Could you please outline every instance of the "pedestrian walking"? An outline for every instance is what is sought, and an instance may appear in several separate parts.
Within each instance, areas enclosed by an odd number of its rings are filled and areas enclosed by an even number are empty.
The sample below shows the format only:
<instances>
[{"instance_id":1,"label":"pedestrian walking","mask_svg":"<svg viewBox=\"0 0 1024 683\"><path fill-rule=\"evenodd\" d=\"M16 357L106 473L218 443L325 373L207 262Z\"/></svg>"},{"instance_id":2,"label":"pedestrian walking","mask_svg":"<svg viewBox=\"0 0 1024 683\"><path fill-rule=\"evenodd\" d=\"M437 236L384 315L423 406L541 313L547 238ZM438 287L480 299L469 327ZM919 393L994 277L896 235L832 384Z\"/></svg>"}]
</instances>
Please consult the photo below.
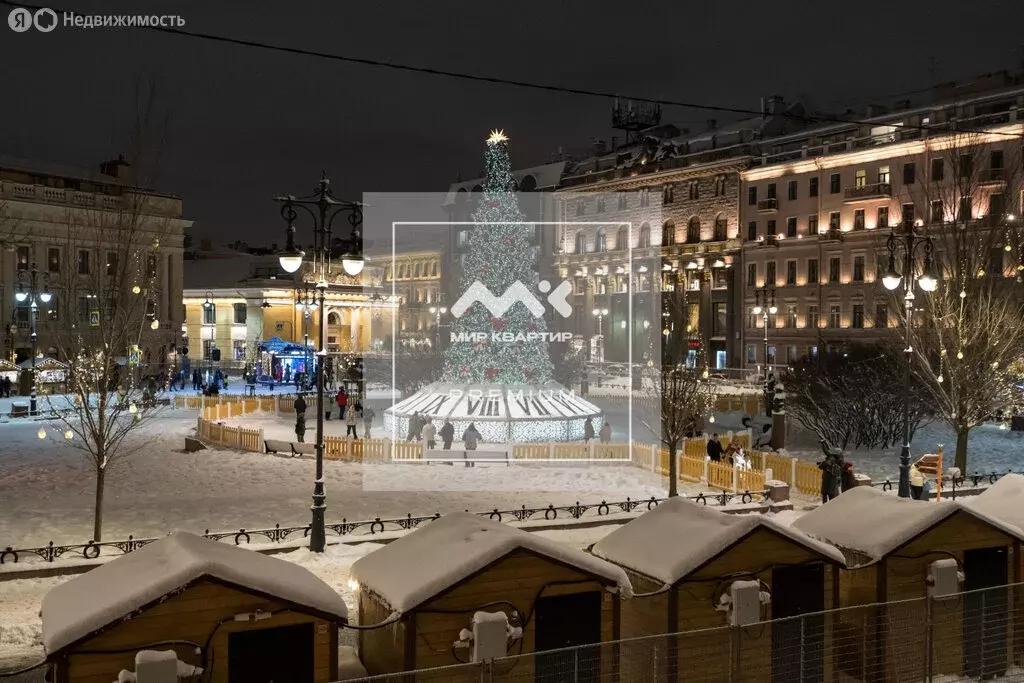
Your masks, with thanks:
<instances>
[{"instance_id":1,"label":"pedestrian walking","mask_svg":"<svg viewBox=\"0 0 1024 683\"><path fill-rule=\"evenodd\" d=\"M611 437L611 430L610 423L605 420L599 432L599 439L601 444L609 444Z\"/></svg>"},{"instance_id":2,"label":"pedestrian walking","mask_svg":"<svg viewBox=\"0 0 1024 683\"><path fill-rule=\"evenodd\" d=\"M721 462L722 458L723 450L718 434L714 433L707 443L706 450L708 459L712 462Z\"/></svg>"},{"instance_id":3,"label":"pedestrian walking","mask_svg":"<svg viewBox=\"0 0 1024 683\"><path fill-rule=\"evenodd\" d=\"M299 443L304 443L304 435L306 428L306 418L305 414L307 409L307 405L301 393L296 399L294 403L294 408L296 415L296 419L295 432Z\"/></svg>"},{"instance_id":4,"label":"pedestrian walking","mask_svg":"<svg viewBox=\"0 0 1024 683\"><path fill-rule=\"evenodd\" d=\"M425 422L422 428L422 436L426 444L426 448L431 450L436 448L435 435L436 437L436 427L429 418L425 418Z\"/></svg>"},{"instance_id":5,"label":"pedestrian walking","mask_svg":"<svg viewBox=\"0 0 1024 683\"><path fill-rule=\"evenodd\" d=\"M418 440L422 427L421 418L417 410L409 419L407 435L406 440L411 442Z\"/></svg>"},{"instance_id":6,"label":"pedestrian walking","mask_svg":"<svg viewBox=\"0 0 1024 683\"><path fill-rule=\"evenodd\" d=\"M470 423L462 435L462 439L466 450L476 450L478 443L481 439L481 435L476 428L474 423Z\"/></svg>"},{"instance_id":7,"label":"pedestrian walking","mask_svg":"<svg viewBox=\"0 0 1024 683\"><path fill-rule=\"evenodd\" d=\"M853 466L851 462L847 461L843 463L843 467L841 485L841 491L845 492L857 486L856 478L853 470Z\"/></svg>"},{"instance_id":8,"label":"pedestrian walking","mask_svg":"<svg viewBox=\"0 0 1024 683\"><path fill-rule=\"evenodd\" d=\"M817 463L822 472L821 477L821 491L823 504L838 496L842 473L842 461L841 453L838 449L828 448L826 442L821 442L826 454L825 459Z\"/></svg>"},{"instance_id":9,"label":"pedestrian walking","mask_svg":"<svg viewBox=\"0 0 1024 683\"><path fill-rule=\"evenodd\" d=\"M363 439L371 439L371 428L373 420L375 416L375 412L371 407L367 406L363 408L362 415L364 430Z\"/></svg>"},{"instance_id":10,"label":"pedestrian walking","mask_svg":"<svg viewBox=\"0 0 1024 683\"><path fill-rule=\"evenodd\" d=\"M922 500L925 483L925 476L918 467L920 460L911 465L909 474L910 480L911 497L915 500Z\"/></svg>"},{"instance_id":11,"label":"pedestrian walking","mask_svg":"<svg viewBox=\"0 0 1024 683\"><path fill-rule=\"evenodd\" d=\"M344 419L347 405L348 403L348 397L343 387L337 393L335 401L339 409L339 419Z\"/></svg>"},{"instance_id":12,"label":"pedestrian walking","mask_svg":"<svg viewBox=\"0 0 1024 683\"><path fill-rule=\"evenodd\" d=\"M356 404L348 408L345 418L346 430L346 439L350 436L354 439L358 438L357 429L358 422L360 418L358 407Z\"/></svg>"},{"instance_id":13,"label":"pedestrian walking","mask_svg":"<svg viewBox=\"0 0 1024 683\"><path fill-rule=\"evenodd\" d=\"M595 433L592 418L588 417L585 423L584 427L585 431L584 436L584 443L587 444L595 437Z\"/></svg>"},{"instance_id":14,"label":"pedestrian walking","mask_svg":"<svg viewBox=\"0 0 1024 683\"><path fill-rule=\"evenodd\" d=\"M443 450L450 450L454 437L454 427L446 417L439 432L443 445Z\"/></svg>"}]
</instances>

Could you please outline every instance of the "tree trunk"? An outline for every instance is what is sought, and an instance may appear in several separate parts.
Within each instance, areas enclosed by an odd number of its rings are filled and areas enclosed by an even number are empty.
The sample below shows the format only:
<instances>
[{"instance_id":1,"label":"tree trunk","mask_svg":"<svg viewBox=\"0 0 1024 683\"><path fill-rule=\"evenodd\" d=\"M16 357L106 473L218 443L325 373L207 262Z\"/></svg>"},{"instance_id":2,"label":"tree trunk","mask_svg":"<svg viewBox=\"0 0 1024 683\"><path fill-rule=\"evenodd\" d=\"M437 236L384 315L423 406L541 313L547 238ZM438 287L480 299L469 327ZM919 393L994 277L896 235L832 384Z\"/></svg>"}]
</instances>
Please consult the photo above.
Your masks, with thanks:
<instances>
[{"instance_id":1,"label":"tree trunk","mask_svg":"<svg viewBox=\"0 0 1024 683\"><path fill-rule=\"evenodd\" d=\"M670 461L669 459L669 490L668 494L669 498L678 496L678 463L677 452L674 445L669 448Z\"/></svg>"},{"instance_id":2,"label":"tree trunk","mask_svg":"<svg viewBox=\"0 0 1024 683\"><path fill-rule=\"evenodd\" d=\"M967 449L969 433L969 429L963 428L957 428L957 439L954 463L954 466L960 469L962 475L967 476L967 471L966 467L967 463Z\"/></svg>"},{"instance_id":3,"label":"tree trunk","mask_svg":"<svg viewBox=\"0 0 1024 683\"><path fill-rule=\"evenodd\" d=\"M97 468L96 473L95 503L94 512L94 522L93 541L97 542L101 541L102 526L103 504L105 468Z\"/></svg>"}]
</instances>

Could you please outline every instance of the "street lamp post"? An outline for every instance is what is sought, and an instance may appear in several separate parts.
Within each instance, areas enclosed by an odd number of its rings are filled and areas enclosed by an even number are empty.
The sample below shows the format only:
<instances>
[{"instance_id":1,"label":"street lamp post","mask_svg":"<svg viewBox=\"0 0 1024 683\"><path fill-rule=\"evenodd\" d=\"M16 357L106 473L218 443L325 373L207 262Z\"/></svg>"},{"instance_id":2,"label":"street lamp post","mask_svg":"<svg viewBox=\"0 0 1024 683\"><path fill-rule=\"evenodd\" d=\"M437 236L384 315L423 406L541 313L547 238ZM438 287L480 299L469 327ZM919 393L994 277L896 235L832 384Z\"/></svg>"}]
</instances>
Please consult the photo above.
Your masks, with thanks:
<instances>
[{"instance_id":1,"label":"street lamp post","mask_svg":"<svg viewBox=\"0 0 1024 683\"><path fill-rule=\"evenodd\" d=\"M302 312L303 318L303 335L304 367L303 387L310 387L313 379L310 373L309 339L308 326L312 314L318 307L315 288L311 288L304 283L301 289L297 290L296 299L296 308Z\"/></svg>"},{"instance_id":2,"label":"street lamp post","mask_svg":"<svg viewBox=\"0 0 1024 683\"><path fill-rule=\"evenodd\" d=\"M609 308L593 308L592 313L598 320L598 331L597 340L600 345L600 357L597 362L603 362L605 357L605 353L603 333L603 318L609 314Z\"/></svg>"},{"instance_id":3,"label":"street lamp post","mask_svg":"<svg viewBox=\"0 0 1024 683\"><path fill-rule=\"evenodd\" d=\"M767 284L755 291L756 298L753 313L757 315L763 315L764 341L763 339L764 370L763 389L764 393L766 414L769 418L772 414L770 377L768 332L770 316L777 314L778 310L775 303L775 289Z\"/></svg>"},{"instance_id":4,"label":"street lamp post","mask_svg":"<svg viewBox=\"0 0 1024 683\"><path fill-rule=\"evenodd\" d=\"M448 310L446 306L432 306L428 309L431 314L435 316L435 351L439 352L441 348L441 319L443 315L447 314Z\"/></svg>"},{"instance_id":5,"label":"street lamp post","mask_svg":"<svg viewBox=\"0 0 1024 683\"><path fill-rule=\"evenodd\" d=\"M890 291L896 291L902 283L904 288L905 332L903 397L904 441L900 455L898 497L910 498L910 405L912 349L912 319L914 303L914 281L925 293L935 291L939 283L932 273L932 239L918 230L923 222L919 220L914 224L904 223L900 234L893 230L887 240L889 255L888 269L883 278L883 285ZM917 275L916 253L920 248L923 252L924 265L921 275ZM896 270L897 255L902 261L902 273Z\"/></svg>"},{"instance_id":6,"label":"street lamp post","mask_svg":"<svg viewBox=\"0 0 1024 683\"><path fill-rule=\"evenodd\" d=\"M40 273L34 261L28 271L18 271L18 287L14 297L18 303L29 302L32 380L30 392L30 415L37 415L37 382L36 371L38 303L48 303L52 297L49 287L49 273Z\"/></svg>"},{"instance_id":7,"label":"street lamp post","mask_svg":"<svg viewBox=\"0 0 1024 683\"><path fill-rule=\"evenodd\" d=\"M326 354L325 329L325 296L330 275L333 252L332 228L334 220L340 215L345 215L351 227L351 233L342 261L343 270L350 276L357 276L363 269L361 234L359 228L362 221L362 207L359 203L337 200L331 194L329 178L323 174L312 197L297 198L293 195L284 195L273 198L282 205L281 214L287 223L287 239L285 251L279 255L280 266L287 272L294 273L301 267L305 254L295 246L295 223L300 211L305 212L313 222L314 246L312 257L313 274L317 279L315 286L318 306L317 387L317 407L316 462L309 547L312 552L323 552L326 544L325 520L326 498L323 476L325 373L321 370Z\"/></svg>"}]
</instances>

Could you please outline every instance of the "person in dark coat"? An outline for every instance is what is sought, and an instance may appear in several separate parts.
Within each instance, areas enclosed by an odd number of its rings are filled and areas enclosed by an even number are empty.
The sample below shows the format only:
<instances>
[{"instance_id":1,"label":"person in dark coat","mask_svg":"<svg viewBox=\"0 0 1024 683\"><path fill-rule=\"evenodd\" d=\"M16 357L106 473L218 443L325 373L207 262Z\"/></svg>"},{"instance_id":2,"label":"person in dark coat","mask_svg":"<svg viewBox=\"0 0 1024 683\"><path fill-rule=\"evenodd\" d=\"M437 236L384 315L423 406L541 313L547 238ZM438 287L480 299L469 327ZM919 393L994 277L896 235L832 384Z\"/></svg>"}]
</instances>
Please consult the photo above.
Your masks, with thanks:
<instances>
[{"instance_id":1,"label":"person in dark coat","mask_svg":"<svg viewBox=\"0 0 1024 683\"><path fill-rule=\"evenodd\" d=\"M719 436L716 432L708 441L706 447L708 458L713 462L721 462L723 450L723 448L719 440Z\"/></svg>"},{"instance_id":2,"label":"person in dark coat","mask_svg":"<svg viewBox=\"0 0 1024 683\"><path fill-rule=\"evenodd\" d=\"M299 395L294 402L294 407L296 415L296 419L295 432L299 443L304 443L305 423L306 419L305 414L307 409L307 405L302 395Z\"/></svg>"},{"instance_id":3,"label":"person in dark coat","mask_svg":"<svg viewBox=\"0 0 1024 683\"><path fill-rule=\"evenodd\" d=\"M843 467L841 458L831 451L824 459L818 463L818 467L822 470L821 486L822 502L826 503L830 500L838 496Z\"/></svg>"},{"instance_id":4,"label":"person in dark coat","mask_svg":"<svg viewBox=\"0 0 1024 683\"><path fill-rule=\"evenodd\" d=\"M853 470L852 462L846 461L843 465L841 485L841 491L845 492L857 486L857 482Z\"/></svg>"},{"instance_id":5,"label":"person in dark coat","mask_svg":"<svg viewBox=\"0 0 1024 683\"><path fill-rule=\"evenodd\" d=\"M454 427L446 418L439 432L443 445L443 450L450 450L454 437Z\"/></svg>"},{"instance_id":6,"label":"person in dark coat","mask_svg":"<svg viewBox=\"0 0 1024 683\"><path fill-rule=\"evenodd\" d=\"M594 427L592 422L592 418L588 417L585 423L584 427L585 431L584 436L584 443L589 445L589 441L595 438L595 432Z\"/></svg>"}]
</instances>

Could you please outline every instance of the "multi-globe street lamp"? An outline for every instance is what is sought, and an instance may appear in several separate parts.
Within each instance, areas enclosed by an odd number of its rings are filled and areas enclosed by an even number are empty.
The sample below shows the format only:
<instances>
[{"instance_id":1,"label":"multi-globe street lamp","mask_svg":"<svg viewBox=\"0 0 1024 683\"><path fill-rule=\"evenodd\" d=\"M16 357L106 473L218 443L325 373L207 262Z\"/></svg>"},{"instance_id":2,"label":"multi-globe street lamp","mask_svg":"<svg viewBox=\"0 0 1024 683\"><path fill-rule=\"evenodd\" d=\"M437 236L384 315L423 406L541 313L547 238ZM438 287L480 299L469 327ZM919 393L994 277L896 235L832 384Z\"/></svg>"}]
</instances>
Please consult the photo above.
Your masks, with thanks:
<instances>
[{"instance_id":1,"label":"multi-globe street lamp","mask_svg":"<svg viewBox=\"0 0 1024 683\"><path fill-rule=\"evenodd\" d=\"M903 401L904 441L900 455L898 497L910 498L910 405L912 349L912 321L915 297L915 282L922 291L928 293L936 290L938 282L932 271L932 239L918 230L923 223L919 220L915 223L904 223L900 232L892 231L887 241L889 256L888 268L883 278L884 287L891 292L897 290L902 284L904 288L905 328L906 337L903 390ZM919 275L917 269L917 250L923 251L923 268ZM902 270L897 272L896 265L897 255L902 262Z\"/></svg>"},{"instance_id":2,"label":"multi-globe street lamp","mask_svg":"<svg viewBox=\"0 0 1024 683\"><path fill-rule=\"evenodd\" d=\"M770 317L776 315L778 311L775 301L775 288L766 284L755 291L755 306L752 311L756 315L763 315L763 322L764 336L763 343L764 365L764 375L763 386L765 401L765 411L768 416L772 415L771 395L772 391L769 358L769 344L768 333Z\"/></svg>"},{"instance_id":3,"label":"multi-globe street lamp","mask_svg":"<svg viewBox=\"0 0 1024 683\"><path fill-rule=\"evenodd\" d=\"M14 297L19 304L28 303L30 328L32 381L30 391L30 415L37 416L37 379L36 372L38 303L47 303L51 300L52 294L49 289L49 274L38 272L37 265L34 261L28 270L18 271L18 287Z\"/></svg>"},{"instance_id":4,"label":"multi-globe street lamp","mask_svg":"<svg viewBox=\"0 0 1024 683\"><path fill-rule=\"evenodd\" d=\"M323 552L326 544L325 520L326 498L323 476L325 374L322 370L326 354L325 329L325 297L331 272L331 262L334 255L333 223L338 216L345 215L351 227L351 233L347 242L343 241L342 267L349 276L358 276L363 270L361 225L362 221L362 207L359 203L334 199L331 191L329 178L323 174L312 196L301 198L286 194L272 198L281 204L281 214L287 223L287 239L285 251L279 254L280 265L287 273L294 273L301 268L305 254L295 245L295 223L301 210L311 218L314 238L312 258L312 275L316 280L315 285L318 314L318 334L316 371L317 397L317 427L315 449L316 461L309 549L313 552Z\"/></svg>"},{"instance_id":5,"label":"multi-globe street lamp","mask_svg":"<svg viewBox=\"0 0 1024 683\"><path fill-rule=\"evenodd\" d=\"M609 314L609 308L594 308L591 313L598 319L598 328L597 343L601 353L598 362L603 362L605 357L605 348L603 332L603 318Z\"/></svg>"},{"instance_id":6,"label":"multi-globe street lamp","mask_svg":"<svg viewBox=\"0 0 1024 683\"><path fill-rule=\"evenodd\" d=\"M428 310L431 314L435 316L435 322L434 326L436 339L435 342L435 350L440 352L442 339L441 332L442 324L441 323L442 316L446 315L448 311L448 308L444 306L430 306Z\"/></svg>"}]
</instances>

